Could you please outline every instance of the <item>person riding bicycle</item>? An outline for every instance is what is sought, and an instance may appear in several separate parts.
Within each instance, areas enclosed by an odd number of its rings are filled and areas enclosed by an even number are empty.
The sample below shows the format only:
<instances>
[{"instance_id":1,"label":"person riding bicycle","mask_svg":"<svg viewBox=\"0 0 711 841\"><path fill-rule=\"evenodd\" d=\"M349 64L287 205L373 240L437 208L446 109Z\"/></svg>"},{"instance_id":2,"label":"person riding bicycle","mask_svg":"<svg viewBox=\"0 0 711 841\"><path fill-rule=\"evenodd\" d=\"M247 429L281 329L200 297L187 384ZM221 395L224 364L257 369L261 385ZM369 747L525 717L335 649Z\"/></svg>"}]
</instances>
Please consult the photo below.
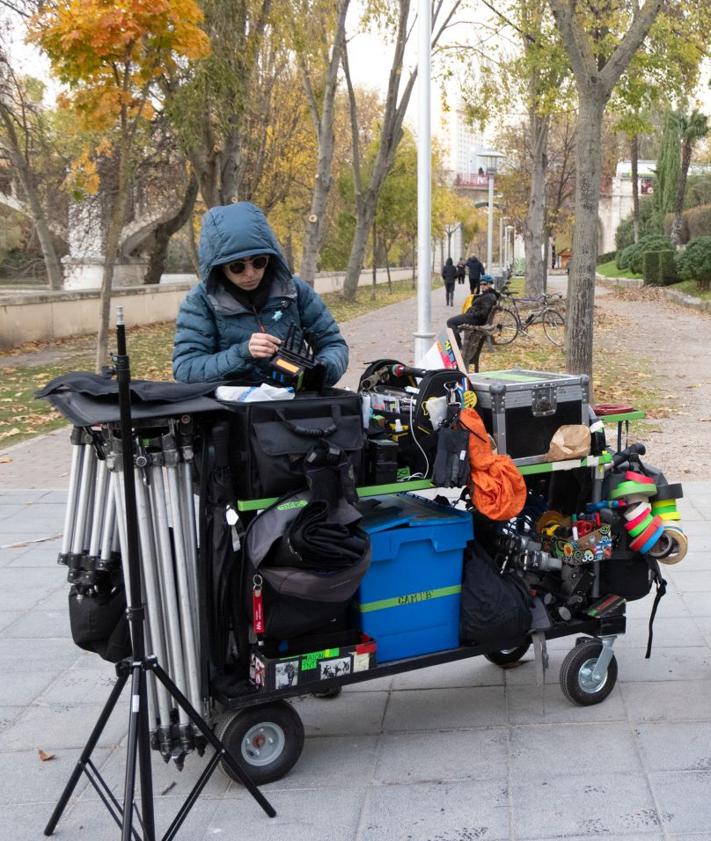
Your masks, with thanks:
<instances>
[{"instance_id":1,"label":"person riding bicycle","mask_svg":"<svg viewBox=\"0 0 711 841\"><path fill-rule=\"evenodd\" d=\"M453 331L460 346L463 345L459 328L463 326L481 326L486 324L490 315L498 300L498 293L494 290L492 277L486 274L481 277L480 284L480 293L474 297L471 305L464 314L454 316L447 320L447 324Z\"/></svg>"}]
</instances>

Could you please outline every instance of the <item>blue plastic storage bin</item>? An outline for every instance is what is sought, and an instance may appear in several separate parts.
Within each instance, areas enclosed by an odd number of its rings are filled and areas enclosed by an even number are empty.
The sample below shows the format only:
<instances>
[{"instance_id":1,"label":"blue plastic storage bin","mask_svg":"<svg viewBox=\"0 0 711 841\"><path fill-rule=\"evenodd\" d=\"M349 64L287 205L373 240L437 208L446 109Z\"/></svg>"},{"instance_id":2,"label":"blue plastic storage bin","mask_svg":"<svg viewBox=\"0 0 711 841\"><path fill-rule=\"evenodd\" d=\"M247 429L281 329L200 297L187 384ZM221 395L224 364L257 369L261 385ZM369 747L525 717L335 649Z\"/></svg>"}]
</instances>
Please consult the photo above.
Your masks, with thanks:
<instances>
[{"instance_id":1,"label":"blue plastic storage bin","mask_svg":"<svg viewBox=\"0 0 711 841\"><path fill-rule=\"evenodd\" d=\"M466 544L473 536L472 514L407 494L400 494L393 497L378 498L381 503L365 513L363 526L370 534L372 549L372 563L360 586L359 603L362 630L377 640L377 658L380 663L457 647L459 643L459 621L463 550Z\"/></svg>"}]
</instances>

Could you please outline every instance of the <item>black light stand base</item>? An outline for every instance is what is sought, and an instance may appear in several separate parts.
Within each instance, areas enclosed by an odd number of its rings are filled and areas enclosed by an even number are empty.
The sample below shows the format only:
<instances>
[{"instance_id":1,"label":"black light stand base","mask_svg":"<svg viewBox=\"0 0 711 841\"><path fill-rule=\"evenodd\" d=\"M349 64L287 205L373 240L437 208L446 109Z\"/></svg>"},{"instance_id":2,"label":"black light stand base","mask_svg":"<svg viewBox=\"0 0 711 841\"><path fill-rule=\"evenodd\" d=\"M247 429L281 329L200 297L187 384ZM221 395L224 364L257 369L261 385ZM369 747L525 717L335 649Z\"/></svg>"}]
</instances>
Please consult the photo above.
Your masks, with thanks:
<instances>
[{"instance_id":1,"label":"black light stand base","mask_svg":"<svg viewBox=\"0 0 711 841\"><path fill-rule=\"evenodd\" d=\"M269 817L274 817L277 813L267 800L199 714L191 705L158 663L155 657L147 657L140 663L122 662L117 665L117 680L51 816L44 830L46 836L52 835L81 776L85 774L116 823L122 831L122 836L139 841L152 841L156 832L147 826L131 797L132 806L128 816L92 761L91 756L128 680L134 671L142 673L142 682L144 686L146 673L151 670L186 713L205 739L216 751L193 787L161 841L172 841L207 783L220 762L225 761ZM142 836L132 825L134 811L142 827ZM136 733L132 741L129 732L129 748L138 741ZM138 698L132 695L132 712ZM135 752L133 761L126 764L132 766L135 775ZM152 825L152 803L150 809Z\"/></svg>"},{"instance_id":2,"label":"black light stand base","mask_svg":"<svg viewBox=\"0 0 711 841\"><path fill-rule=\"evenodd\" d=\"M163 841L173 839L220 761L224 761L270 818L277 814L252 781L152 655L146 656L145 611L141 589L141 568L138 519L134 473L133 431L131 418L130 369L122 307L117 307L117 353L114 357L117 380L123 465L126 544L122 549L123 570L127 593L127 615L131 638L132 659L124 661L117 666L118 679L44 831L47 836L52 834L82 773L86 773L91 783L121 830L121 841L156 841L151 763L147 679L147 673L151 671L186 714L205 739L215 748L215 752L163 837ZM91 760L91 755L130 675L131 679L131 692L123 801L121 806ZM137 810L135 794L137 771L140 779L141 813ZM142 829L142 836L133 826L135 814Z\"/></svg>"}]
</instances>

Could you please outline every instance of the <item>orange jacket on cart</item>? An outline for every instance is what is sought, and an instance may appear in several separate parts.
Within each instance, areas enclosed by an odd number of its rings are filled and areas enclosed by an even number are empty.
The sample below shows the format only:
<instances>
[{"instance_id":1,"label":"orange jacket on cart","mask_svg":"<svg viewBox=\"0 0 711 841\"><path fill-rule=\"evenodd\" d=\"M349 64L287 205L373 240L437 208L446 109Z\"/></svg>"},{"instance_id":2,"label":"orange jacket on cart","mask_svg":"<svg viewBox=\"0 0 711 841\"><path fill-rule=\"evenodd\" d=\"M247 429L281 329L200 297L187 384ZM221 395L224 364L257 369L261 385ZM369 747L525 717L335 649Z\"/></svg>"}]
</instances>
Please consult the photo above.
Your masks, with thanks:
<instances>
[{"instance_id":1,"label":"orange jacket on cart","mask_svg":"<svg viewBox=\"0 0 711 841\"><path fill-rule=\"evenodd\" d=\"M469 432L468 451L470 466L470 475L469 486L474 506L482 514L493 521L505 521L517 515L524 506L527 492L524 479L509 456L493 454L490 441L482 420L478 413L473 409L465 408L460 412L459 421Z\"/></svg>"}]
</instances>

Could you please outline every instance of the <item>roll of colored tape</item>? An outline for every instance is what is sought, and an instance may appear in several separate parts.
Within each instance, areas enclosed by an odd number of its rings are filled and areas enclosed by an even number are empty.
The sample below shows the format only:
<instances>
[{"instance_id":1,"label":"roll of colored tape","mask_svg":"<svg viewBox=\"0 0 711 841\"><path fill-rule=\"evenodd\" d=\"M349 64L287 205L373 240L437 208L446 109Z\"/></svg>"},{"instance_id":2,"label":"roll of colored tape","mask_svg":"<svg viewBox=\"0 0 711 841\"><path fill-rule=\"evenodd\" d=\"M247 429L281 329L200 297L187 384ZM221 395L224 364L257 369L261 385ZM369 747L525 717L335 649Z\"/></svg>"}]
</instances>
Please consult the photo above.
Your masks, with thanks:
<instances>
[{"instance_id":1,"label":"roll of colored tape","mask_svg":"<svg viewBox=\"0 0 711 841\"><path fill-rule=\"evenodd\" d=\"M639 524L643 522L648 518L652 517L651 509L648 505L638 516L637 516L630 520L625 524L625 528L631 533L633 529L640 525Z\"/></svg>"},{"instance_id":2,"label":"roll of colored tape","mask_svg":"<svg viewBox=\"0 0 711 841\"><path fill-rule=\"evenodd\" d=\"M677 545L672 535L669 534L667 528L665 528L660 538L655 545L648 553L657 560L662 562L675 551Z\"/></svg>"},{"instance_id":3,"label":"roll of colored tape","mask_svg":"<svg viewBox=\"0 0 711 841\"><path fill-rule=\"evenodd\" d=\"M681 515L677 510L672 512L661 512L657 515L664 521L677 521L681 520Z\"/></svg>"},{"instance_id":4,"label":"roll of colored tape","mask_svg":"<svg viewBox=\"0 0 711 841\"><path fill-rule=\"evenodd\" d=\"M649 552L653 549L655 545L664 534L664 527L660 525L660 527L639 550L641 554L645 554Z\"/></svg>"},{"instance_id":5,"label":"roll of colored tape","mask_svg":"<svg viewBox=\"0 0 711 841\"><path fill-rule=\"evenodd\" d=\"M669 565L678 563L686 556L688 549L688 538L680 528L668 525L665 529L665 535L670 538L675 545L671 552L663 558L658 558L662 562Z\"/></svg>"},{"instance_id":6,"label":"roll of colored tape","mask_svg":"<svg viewBox=\"0 0 711 841\"><path fill-rule=\"evenodd\" d=\"M626 471L624 475L626 480L638 482L648 484L654 484L654 480L652 478L638 472L632 471Z\"/></svg>"},{"instance_id":7,"label":"roll of colored tape","mask_svg":"<svg viewBox=\"0 0 711 841\"><path fill-rule=\"evenodd\" d=\"M674 484L658 485L657 488L657 493L654 499L659 501L663 500L683 498L683 487L679 482Z\"/></svg>"},{"instance_id":8,"label":"roll of colored tape","mask_svg":"<svg viewBox=\"0 0 711 841\"><path fill-rule=\"evenodd\" d=\"M628 526L628 530L631 537L634 538L642 534L651 524L654 518L651 513L632 528Z\"/></svg>"},{"instance_id":9,"label":"roll of colored tape","mask_svg":"<svg viewBox=\"0 0 711 841\"><path fill-rule=\"evenodd\" d=\"M652 510L666 510L664 509L677 510L677 504L676 499L672 498L664 500L660 500L656 498L651 499L650 502Z\"/></svg>"},{"instance_id":10,"label":"roll of colored tape","mask_svg":"<svg viewBox=\"0 0 711 841\"><path fill-rule=\"evenodd\" d=\"M656 535L657 540L661 534L661 530L663 529L663 521L658 517L654 517L650 525L629 544L630 550L638 552L647 544L653 535Z\"/></svg>"},{"instance_id":11,"label":"roll of colored tape","mask_svg":"<svg viewBox=\"0 0 711 841\"><path fill-rule=\"evenodd\" d=\"M633 496L634 495L645 497L650 497L656 495L656 485L652 484L629 481L624 481L612 490L610 495L612 499L617 499L621 497Z\"/></svg>"},{"instance_id":12,"label":"roll of colored tape","mask_svg":"<svg viewBox=\"0 0 711 841\"><path fill-rule=\"evenodd\" d=\"M638 517L642 513L651 511L651 507L647 501L645 500L625 509L624 514L625 519L629 521Z\"/></svg>"}]
</instances>

